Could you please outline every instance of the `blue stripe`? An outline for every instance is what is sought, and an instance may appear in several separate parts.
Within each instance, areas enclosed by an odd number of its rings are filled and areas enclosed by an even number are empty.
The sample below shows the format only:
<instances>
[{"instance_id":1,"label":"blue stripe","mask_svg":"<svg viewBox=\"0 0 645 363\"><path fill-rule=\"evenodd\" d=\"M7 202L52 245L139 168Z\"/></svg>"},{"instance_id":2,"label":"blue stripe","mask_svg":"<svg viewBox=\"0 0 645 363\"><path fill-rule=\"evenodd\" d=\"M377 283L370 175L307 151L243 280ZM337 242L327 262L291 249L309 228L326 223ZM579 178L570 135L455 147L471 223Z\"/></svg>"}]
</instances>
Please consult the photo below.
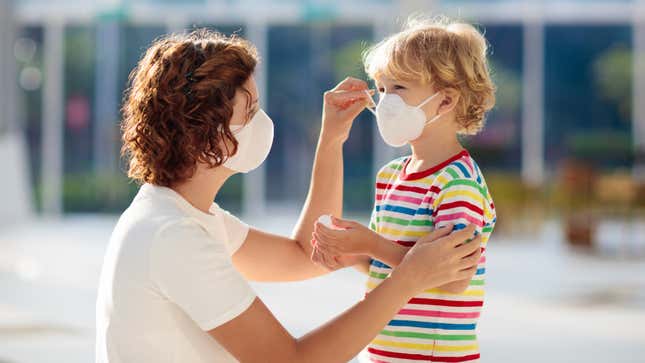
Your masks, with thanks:
<instances>
[{"instance_id":1,"label":"blue stripe","mask_svg":"<svg viewBox=\"0 0 645 363\"><path fill-rule=\"evenodd\" d=\"M459 168L466 178L470 178L470 175L466 168L459 162L453 163Z\"/></svg>"},{"instance_id":2,"label":"blue stripe","mask_svg":"<svg viewBox=\"0 0 645 363\"><path fill-rule=\"evenodd\" d=\"M421 321L399 320L393 320L388 323L389 326L401 326L410 327L429 328L433 329L456 330L474 330L477 324L451 324L447 323L425 322Z\"/></svg>"},{"instance_id":3,"label":"blue stripe","mask_svg":"<svg viewBox=\"0 0 645 363\"><path fill-rule=\"evenodd\" d=\"M466 224L460 223L456 224L455 224L453 228L453 231L458 231L463 229L466 228Z\"/></svg>"},{"instance_id":4,"label":"blue stripe","mask_svg":"<svg viewBox=\"0 0 645 363\"><path fill-rule=\"evenodd\" d=\"M477 268L476 275L481 275L485 273L485 268L479 268L478 270Z\"/></svg>"},{"instance_id":5,"label":"blue stripe","mask_svg":"<svg viewBox=\"0 0 645 363\"><path fill-rule=\"evenodd\" d=\"M400 206L386 204L382 206L378 205L376 207L376 212L383 210L395 212L413 216L416 215L432 215L432 209L426 208L413 209Z\"/></svg>"},{"instance_id":6,"label":"blue stripe","mask_svg":"<svg viewBox=\"0 0 645 363\"><path fill-rule=\"evenodd\" d=\"M386 205L382 205L384 206L377 205L376 207L376 211L378 212L383 209L383 210L395 212L410 215L415 215L416 211L416 210L408 208L398 206Z\"/></svg>"},{"instance_id":7,"label":"blue stripe","mask_svg":"<svg viewBox=\"0 0 645 363\"><path fill-rule=\"evenodd\" d=\"M391 267L377 260L373 259L371 259L371 265L380 268L389 268Z\"/></svg>"}]
</instances>

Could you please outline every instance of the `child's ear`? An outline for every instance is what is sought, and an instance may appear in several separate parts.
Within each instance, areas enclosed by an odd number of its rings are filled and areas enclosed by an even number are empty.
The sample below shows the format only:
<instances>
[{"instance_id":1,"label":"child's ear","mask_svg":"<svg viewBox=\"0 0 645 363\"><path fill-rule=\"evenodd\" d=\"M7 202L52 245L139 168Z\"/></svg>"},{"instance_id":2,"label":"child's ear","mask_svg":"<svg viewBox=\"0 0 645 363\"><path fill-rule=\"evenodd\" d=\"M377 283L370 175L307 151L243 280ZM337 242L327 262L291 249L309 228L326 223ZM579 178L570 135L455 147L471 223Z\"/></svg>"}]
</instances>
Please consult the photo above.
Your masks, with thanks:
<instances>
[{"instance_id":1,"label":"child's ear","mask_svg":"<svg viewBox=\"0 0 645 363\"><path fill-rule=\"evenodd\" d=\"M451 112L456 106L460 98L460 94L458 90L454 88L446 88L441 91L443 95L443 99L438 109L438 114L445 114Z\"/></svg>"}]
</instances>

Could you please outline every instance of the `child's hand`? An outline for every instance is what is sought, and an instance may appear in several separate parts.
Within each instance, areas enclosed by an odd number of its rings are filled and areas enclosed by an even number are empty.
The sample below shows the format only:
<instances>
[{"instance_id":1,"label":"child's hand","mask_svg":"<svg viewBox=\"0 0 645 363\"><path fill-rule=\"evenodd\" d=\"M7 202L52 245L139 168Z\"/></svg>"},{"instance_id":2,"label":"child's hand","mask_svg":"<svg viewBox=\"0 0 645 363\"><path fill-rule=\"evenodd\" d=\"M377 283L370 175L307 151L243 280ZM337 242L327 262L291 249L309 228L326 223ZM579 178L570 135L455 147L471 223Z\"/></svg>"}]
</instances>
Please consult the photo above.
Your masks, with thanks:
<instances>
[{"instance_id":1,"label":"child's hand","mask_svg":"<svg viewBox=\"0 0 645 363\"><path fill-rule=\"evenodd\" d=\"M370 258L364 255L336 255L331 253L330 251L319 248L314 240L311 241L314 246L311 257L312 262L319 264L331 271L334 271L339 269L356 265Z\"/></svg>"},{"instance_id":2,"label":"child's hand","mask_svg":"<svg viewBox=\"0 0 645 363\"><path fill-rule=\"evenodd\" d=\"M332 223L334 226L343 229L332 229L319 222L316 222L313 237L320 249L328 252L333 255L341 256L346 255L371 255L377 243L381 242L383 239L379 234L373 231L357 222L344 220L332 217Z\"/></svg>"}]
</instances>

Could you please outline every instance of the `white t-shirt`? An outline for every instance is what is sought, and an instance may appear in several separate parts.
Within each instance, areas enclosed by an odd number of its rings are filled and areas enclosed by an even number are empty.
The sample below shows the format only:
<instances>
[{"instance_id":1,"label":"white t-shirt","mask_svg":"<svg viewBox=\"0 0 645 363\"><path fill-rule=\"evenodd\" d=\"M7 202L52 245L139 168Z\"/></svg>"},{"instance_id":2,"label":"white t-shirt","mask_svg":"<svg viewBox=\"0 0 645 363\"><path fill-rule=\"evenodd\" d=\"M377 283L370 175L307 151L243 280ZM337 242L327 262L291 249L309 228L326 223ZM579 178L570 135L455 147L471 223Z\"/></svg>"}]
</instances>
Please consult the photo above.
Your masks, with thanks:
<instances>
[{"instance_id":1,"label":"white t-shirt","mask_svg":"<svg viewBox=\"0 0 645 363\"><path fill-rule=\"evenodd\" d=\"M246 239L249 227L214 203L209 214L201 212L171 189L147 184L142 187L130 206L121 216L112 234L106 253L102 270L96 310L96 363L170 363L203 362L216 363L237 361L217 341L208 335L208 331L238 316L250 306L256 295L248 283L233 266L231 256Z\"/></svg>"}]
</instances>

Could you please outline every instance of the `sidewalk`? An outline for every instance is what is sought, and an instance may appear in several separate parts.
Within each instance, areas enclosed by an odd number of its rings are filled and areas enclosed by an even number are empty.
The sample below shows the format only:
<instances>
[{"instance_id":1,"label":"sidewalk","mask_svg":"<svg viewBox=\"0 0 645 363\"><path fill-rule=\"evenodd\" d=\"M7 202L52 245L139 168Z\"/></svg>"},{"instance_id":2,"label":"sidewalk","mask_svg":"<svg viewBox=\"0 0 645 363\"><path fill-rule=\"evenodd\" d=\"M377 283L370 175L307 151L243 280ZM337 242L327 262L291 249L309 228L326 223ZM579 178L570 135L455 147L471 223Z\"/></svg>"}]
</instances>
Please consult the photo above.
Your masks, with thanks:
<instances>
[{"instance_id":1,"label":"sidewalk","mask_svg":"<svg viewBox=\"0 0 645 363\"><path fill-rule=\"evenodd\" d=\"M645 355L645 259L601 258L572 252L563 246L557 225L549 224L542 235L526 241L508 240L494 235L488 248L487 293L484 312L478 328L483 362L642 362ZM116 218L111 216L68 217L60 221L41 221L0 230L0 363L91 362L94 358L94 309L95 293L103 252ZM302 335L350 306L363 296L364 276L352 270L344 270L307 282L253 285L276 316L294 335ZM288 233L297 216L286 213L279 213L268 218L248 219L251 224L279 233ZM645 226L638 226L632 236L639 244L645 240ZM610 226L606 233L610 235L621 226Z\"/></svg>"}]
</instances>

